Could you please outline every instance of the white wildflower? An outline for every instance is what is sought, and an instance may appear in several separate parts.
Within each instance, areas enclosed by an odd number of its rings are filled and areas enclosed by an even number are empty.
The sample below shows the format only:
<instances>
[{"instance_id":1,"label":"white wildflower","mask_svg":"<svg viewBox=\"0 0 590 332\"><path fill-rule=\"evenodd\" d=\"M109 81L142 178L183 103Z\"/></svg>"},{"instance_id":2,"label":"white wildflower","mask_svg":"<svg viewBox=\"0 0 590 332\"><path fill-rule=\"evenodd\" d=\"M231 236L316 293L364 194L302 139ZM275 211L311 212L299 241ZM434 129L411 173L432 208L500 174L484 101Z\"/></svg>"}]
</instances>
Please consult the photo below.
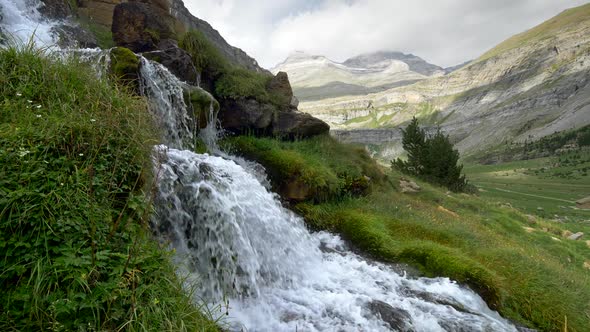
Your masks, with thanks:
<instances>
[{"instance_id":1,"label":"white wildflower","mask_svg":"<svg viewBox=\"0 0 590 332\"><path fill-rule=\"evenodd\" d=\"M90 119L90 122L96 122L96 120L94 119Z\"/></svg>"},{"instance_id":2,"label":"white wildflower","mask_svg":"<svg viewBox=\"0 0 590 332\"><path fill-rule=\"evenodd\" d=\"M23 95L21 93L17 92L16 95L17 97L21 97Z\"/></svg>"},{"instance_id":3,"label":"white wildflower","mask_svg":"<svg viewBox=\"0 0 590 332\"><path fill-rule=\"evenodd\" d=\"M25 148L20 148L18 154L18 156L22 158L23 157L29 154L31 152L28 150L23 149Z\"/></svg>"},{"instance_id":4,"label":"white wildflower","mask_svg":"<svg viewBox=\"0 0 590 332\"><path fill-rule=\"evenodd\" d=\"M36 116L37 118L41 118L43 116L41 114L37 114Z\"/></svg>"},{"instance_id":5,"label":"white wildflower","mask_svg":"<svg viewBox=\"0 0 590 332\"><path fill-rule=\"evenodd\" d=\"M26 101L30 104L34 102L32 100L28 100Z\"/></svg>"},{"instance_id":6,"label":"white wildflower","mask_svg":"<svg viewBox=\"0 0 590 332\"><path fill-rule=\"evenodd\" d=\"M37 105L36 108L39 109L43 106L40 105Z\"/></svg>"},{"instance_id":7,"label":"white wildflower","mask_svg":"<svg viewBox=\"0 0 590 332\"><path fill-rule=\"evenodd\" d=\"M85 155L82 153L79 154L80 158L81 157Z\"/></svg>"}]
</instances>

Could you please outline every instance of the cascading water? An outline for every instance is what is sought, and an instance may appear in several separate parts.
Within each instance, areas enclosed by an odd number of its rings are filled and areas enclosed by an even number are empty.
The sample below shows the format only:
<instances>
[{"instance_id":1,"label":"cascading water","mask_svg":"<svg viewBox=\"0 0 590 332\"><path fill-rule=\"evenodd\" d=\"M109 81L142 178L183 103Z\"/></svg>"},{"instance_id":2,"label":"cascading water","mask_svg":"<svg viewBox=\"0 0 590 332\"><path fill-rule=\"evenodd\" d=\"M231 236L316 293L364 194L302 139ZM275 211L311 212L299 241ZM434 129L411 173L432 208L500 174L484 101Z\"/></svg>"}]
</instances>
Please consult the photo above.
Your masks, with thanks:
<instances>
[{"instance_id":1,"label":"cascading water","mask_svg":"<svg viewBox=\"0 0 590 332\"><path fill-rule=\"evenodd\" d=\"M143 79L151 85L148 95L169 136L165 140L174 144L173 148L163 145L156 147L154 153L157 193L155 199L154 229L175 248L179 265L199 278L201 292L199 296L213 302L229 299L228 309L232 330L268 331L387 331L394 329L417 331L516 331L515 327L491 310L477 294L445 278L425 278L413 279L400 275L386 265L369 261L349 251L339 237L326 233L309 233L302 219L280 205L279 198L260 182L260 174L253 174L255 167L244 167L230 156L223 157L192 153L178 138L179 133L188 135L186 104L170 102L182 97L182 84L162 66L144 61Z\"/></svg>"},{"instance_id":2,"label":"cascading water","mask_svg":"<svg viewBox=\"0 0 590 332\"><path fill-rule=\"evenodd\" d=\"M199 278L202 297L215 303L227 298L231 329L255 331L386 331L390 330L425 331L516 331L515 327L489 309L480 297L446 278L425 278L413 279L397 273L386 265L369 261L351 252L339 237L328 233L310 233L305 227L302 219L281 206L277 196L268 190L260 166L227 155L223 157L192 153L189 149L193 146L195 125L184 102L182 83L162 66L141 58L141 92L150 100L150 110L161 125L164 145L155 147L154 155L157 192L155 199L154 230L176 250L179 267ZM0 25L3 30L28 41L34 29L39 42L51 41L51 24L42 20L35 9L38 1L0 0L2 18ZM214 118L209 117L210 125L200 133L204 142L213 142L216 136ZM108 57L97 51L85 51L86 58L108 63Z\"/></svg>"},{"instance_id":3,"label":"cascading water","mask_svg":"<svg viewBox=\"0 0 590 332\"><path fill-rule=\"evenodd\" d=\"M54 31L55 23L43 18L37 9L41 4L40 0L0 0L0 33L5 34L8 39L13 39L17 43L28 43L32 39L37 46L45 47L54 45L56 42L56 35ZM0 34L0 41L2 39Z\"/></svg>"}]
</instances>

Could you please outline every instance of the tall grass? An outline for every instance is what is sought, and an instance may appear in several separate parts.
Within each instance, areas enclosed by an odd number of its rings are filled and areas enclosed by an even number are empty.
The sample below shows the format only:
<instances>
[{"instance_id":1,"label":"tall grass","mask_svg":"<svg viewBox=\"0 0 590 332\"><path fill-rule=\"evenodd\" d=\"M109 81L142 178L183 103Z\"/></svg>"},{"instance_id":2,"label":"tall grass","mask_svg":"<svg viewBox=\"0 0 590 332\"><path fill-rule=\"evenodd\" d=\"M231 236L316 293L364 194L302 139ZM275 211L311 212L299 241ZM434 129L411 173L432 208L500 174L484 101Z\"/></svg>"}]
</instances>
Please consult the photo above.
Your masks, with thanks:
<instances>
[{"instance_id":1,"label":"tall grass","mask_svg":"<svg viewBox=\"0 0 590 332\"><path fill-rule=\"evenodd\" d=\"M151 208L149 202L150 152L157 136L144 101L119 87L96 77L90 68L76 60L58 61L32 45L0 49L0 220L0 330L8 331L25 330L124 330L135 331L152 330L189 331L216 330L215 324L201 313L184 291L171 263L171 254L151 238L147 222Z\"/></svg>"}]
</instances>

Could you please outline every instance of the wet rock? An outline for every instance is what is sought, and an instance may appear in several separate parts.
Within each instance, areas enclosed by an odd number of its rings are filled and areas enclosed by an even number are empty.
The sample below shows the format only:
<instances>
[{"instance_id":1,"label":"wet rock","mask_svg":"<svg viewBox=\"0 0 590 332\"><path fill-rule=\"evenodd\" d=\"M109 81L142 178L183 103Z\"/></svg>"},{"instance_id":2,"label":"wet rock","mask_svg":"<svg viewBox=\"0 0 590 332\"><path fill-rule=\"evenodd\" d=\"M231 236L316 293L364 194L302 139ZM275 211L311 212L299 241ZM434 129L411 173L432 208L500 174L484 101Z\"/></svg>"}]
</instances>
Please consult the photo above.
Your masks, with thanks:
<instances>
[{"instance_id":1,"label":"wet rock","mask_svg":"<svg viewBox=\"0 0 590 332\"><path fill-rule=\"evenodd\" d=\"M165 39L156 46L159 50L142 53L142 55L148 59L158 62L163 65L182 81L194 85L198 85L199 78L199 74L194 65L191 56L184 50L178 47L176 41L169 39Z\"/></svg>"},{"instance_id":2,"label":"wet rock","mask_svg":"<svg viewBox=\"0 0 590 332\"><path fill-rule=\"evenodd\" d=\"M399 182L399 187L401 192L404 193L416 193L421 191L421 187L419 185L412 181L404 178L401 178Z\"/></svg>"},{"instance_id":3,"label":"wet rock","mask_svg":"<svg viewBox=\"0 0 590 332\"><path fill-rule=\"evenodd\" d=\"M140 63L137 55L127 48L121 47L116 47L111 50L111 55L110 74L118 81L124 84L127 84L135 88L138 88L139 67Z\"/></svg>"},{"instance_id":4,"label":"wet rock","mask_svg":"<svg viewBox=\"0 0 590 332\"><path fill-rule=\"evenodd\" d=\"M184 87L183 96L190 111L193 115L198 127L202 129L206 127L212 120L217 118L217 115L220 109L220 105L211 94L199 87L191 86L188 85Z\"/></svg>"},{"instance_id":5,"label":"wet rock","mask_svg":"<svg viewBox=\"0 0 590 332\"><path fill-rule=\"evenodd\" d=\"M169 14L160 8L150 4L133 2L135 3L122 3L114 7L112 26L113 39L116 45L128 48L135 52L144 52L156 50L158 44L161 40L175 38L174 27L175 21Z\"/></svg>"},{"instance_id":6,"label":"wet rock","mask_svg":"<svg viewBox=\"0 0 590 332\"><path fill-rule=\"evenodd\" d=\"M367 304L367 307L372 314L380 318L386 323L395 331L403 331L407 332L414 331L412 327L410 314L406 311L402 309L394 307L384 302L377 300L373 300Z\"/></svg>"},{"instance_id":7,"label":"wet rock","mask_svg":"<svg viewBox=\"0 0 590 332\"><path fill-rule=\"evenodd\" d=\"M51 19L64 19L74 14L74 7L72 1L56 0L40 0L44 4L39 8L39 12L44 16Z\"/></svg>"},{"instance_id":8,"label":"wet rock","mask_svg":"<svg viewBox=\"0 0 590 332\"><path fill-rule=\"evenodd\" d=\"M60 47L81 48L95 48L99 46L96 37L92 33L85 29L79 26L75 25L63 24L55 28L55 30L59 36L59 41L58 43Z\"/></svg>"},{"instance_id":9,"label":"wet rock","mask_svg":"<svg viewBox=\"0 0 590 332\"><path fill-rule=\"evenodd\" d=\"M584 233L582 232L577 232L577 233L569 235L567 238L570 240L574 240L575 241L579 240L583 237Z\"/></svg>"}]
</instances>

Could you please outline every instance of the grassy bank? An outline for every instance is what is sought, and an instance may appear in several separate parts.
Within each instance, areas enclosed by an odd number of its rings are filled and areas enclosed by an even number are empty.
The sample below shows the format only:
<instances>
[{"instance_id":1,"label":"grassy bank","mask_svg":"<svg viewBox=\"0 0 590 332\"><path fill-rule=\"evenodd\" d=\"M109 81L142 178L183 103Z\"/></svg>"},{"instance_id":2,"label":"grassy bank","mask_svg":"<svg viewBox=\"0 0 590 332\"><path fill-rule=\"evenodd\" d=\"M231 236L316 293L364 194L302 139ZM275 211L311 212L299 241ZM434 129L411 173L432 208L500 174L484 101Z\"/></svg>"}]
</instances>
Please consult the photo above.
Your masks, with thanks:
<instances>
[{"instance_id":1,"label":"grassy bank","mask_svg":"<svg viewBox=\"0 0 590 332\"><path fill-rule=\"evenodd\" d=\"M590 320L590 273L583 265L590 260L590 251L584 242L569 241L561 237L563 226L537 218L533 220L516 210L484 198L462 194L447 194L446 190L418 181L424 190L416 194L402 194L397 188L401 174L388 171L387 177L379 181L370 181L368 190L353 196L337 185L319 200L312 196L294 205L294 209L304 216L309 226L315 229L327 229L341 234L364 252L384 261L409 263L429 276L446 276L470 286L485 298L492 308L499 310L504 316L544 331L563 331L567 319L568 331L585 331ZM243 154L262 163L270 173L275 187L279 187L292 173L311 171L321 174L339 174L340 178L365 176L377 179L377 166L368 160L362 149L336 143L325 137L302 142L286 142L248 137L229 139L232 146ZM309 181L327 178L327 176L311 176Z\"/></svg>"},{"instance_id":2,"label":"grassy bank","mask_svg":"<svg viewBox=\"0 0 590 332\"><path fill-rule=\"evenodd\" d=\"M98 79L88 67L74 60L64 63L50 60L43 52L25 48L0 50L0 218L0 288L0 331L31 330L128 330L195 331L216 329L213 323L201 313L183 289L182 282L174 272L169 253L151 238L147 223L150 210L148 186L150 179L150 149L157 134L152 125L144 101L107 81Z\"/></svg>"}]
</instances>

